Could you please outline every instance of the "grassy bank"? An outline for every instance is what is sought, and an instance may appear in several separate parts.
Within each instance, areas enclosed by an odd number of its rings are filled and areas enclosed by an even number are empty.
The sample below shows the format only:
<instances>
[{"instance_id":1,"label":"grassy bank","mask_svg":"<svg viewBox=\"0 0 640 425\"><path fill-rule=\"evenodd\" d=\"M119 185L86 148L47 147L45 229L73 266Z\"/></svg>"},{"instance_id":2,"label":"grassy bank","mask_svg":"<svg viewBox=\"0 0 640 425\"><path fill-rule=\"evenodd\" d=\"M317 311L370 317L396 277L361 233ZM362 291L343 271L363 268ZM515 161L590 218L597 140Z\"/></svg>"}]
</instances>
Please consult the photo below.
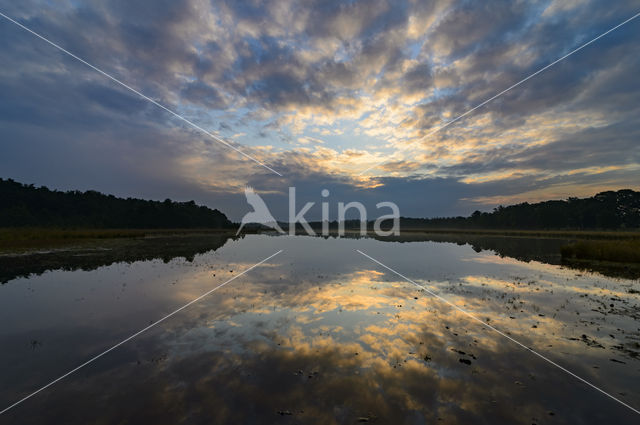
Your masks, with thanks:
<instances>
[{"instance_id":1,"label":"grassy bank","mask_svg":"<svg viewBox=\"0 0 640 425\"><path fill-rule=\"evenodd\" d=\"M580 230L527 230L495 229L446 229L408 228L401 228L401 233L419 233L442 234L468 234L481 235L504 236L555 238L582 239L593 239L624 240L635 239L640 240L640 230L626 231L602 231Z\"/></svg>"},{"instance_id":2,"label":"grassy bank","mask_svg":"<svg viewBox=\"0 0 640 425\"><path fill-rule=\"evenodd\" d=\"M225 233L236 233L231 229L67 229L45 228L0 228L0 252L7 252L62 247L75 244L108 239L129 238L140 238L158 236L212 233L218 234Z\"/></svg>"},{"instance_id":3,"label":"grassy bank","mask_svg":"<svg viewBox=\"0 0 640 425\"><path fill-rule=\"evenodd\" d=\"M640 263L640 239L631 239L629 240L618 240L614 241L608 240L582 240L562 247L561 252L563 260L591 260L612 262L625 263Z\"/></svg>"}]
</instances>

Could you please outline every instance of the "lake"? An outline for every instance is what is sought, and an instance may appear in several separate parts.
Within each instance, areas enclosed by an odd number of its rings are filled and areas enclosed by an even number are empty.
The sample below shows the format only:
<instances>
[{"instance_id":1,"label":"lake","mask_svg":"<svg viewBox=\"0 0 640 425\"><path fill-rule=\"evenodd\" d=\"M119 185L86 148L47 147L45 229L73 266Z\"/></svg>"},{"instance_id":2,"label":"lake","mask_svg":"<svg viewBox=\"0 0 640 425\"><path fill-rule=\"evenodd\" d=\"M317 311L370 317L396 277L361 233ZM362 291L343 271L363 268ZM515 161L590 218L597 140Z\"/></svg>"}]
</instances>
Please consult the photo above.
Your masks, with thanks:
<instances>
[{"instance_id":1,"label":"lake","mask_svg":"<svg viewBox=\"0 0 640 425\"><path fill-rule=\"evenodd\" d=\"M164 424L260 423L503 424L573 424L638 423L638 414L621 403L640 409L640 281L566 268L557 262L555 246L563 241L497 237L479 242L420 237L392 241L363 238L250 235L240 238L204 236L149 239L121 244L110 242L82 250L44 252L33 256L3 256L0 260L0 370L0 410L10 405L231 278L239 277L2 414L0 423L44 423L85 424L141 423ZM279 254L243 274L250 267L281 250ZM412 283L362 254L367 255L409 279ZM509 338L535 350L537 356ZM594 384L595 389L566 371Z\"/></svg>"}]
</instances>

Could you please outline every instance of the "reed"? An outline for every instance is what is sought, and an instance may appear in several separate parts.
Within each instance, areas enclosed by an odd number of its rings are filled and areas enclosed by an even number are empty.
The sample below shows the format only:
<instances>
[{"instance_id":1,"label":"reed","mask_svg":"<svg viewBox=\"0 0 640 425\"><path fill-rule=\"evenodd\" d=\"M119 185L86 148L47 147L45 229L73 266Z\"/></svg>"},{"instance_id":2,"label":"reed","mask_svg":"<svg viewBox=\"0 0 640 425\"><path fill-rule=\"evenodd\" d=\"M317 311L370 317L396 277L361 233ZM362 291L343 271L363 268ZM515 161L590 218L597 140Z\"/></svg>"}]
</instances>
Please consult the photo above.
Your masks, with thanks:
<instances>
[{"instance_id":1,"label":"reed","mask_svg":"<svg viewBox=\"0 0 640 425\"><path fill-rule=\"evenodd\" d=\"M561 257L565 260L577 259L578 260L588 260L605 261L623 263L640 263L640 240L636 239L628 240L583 240L561 247Z\"/></svg>"}]
</instances>

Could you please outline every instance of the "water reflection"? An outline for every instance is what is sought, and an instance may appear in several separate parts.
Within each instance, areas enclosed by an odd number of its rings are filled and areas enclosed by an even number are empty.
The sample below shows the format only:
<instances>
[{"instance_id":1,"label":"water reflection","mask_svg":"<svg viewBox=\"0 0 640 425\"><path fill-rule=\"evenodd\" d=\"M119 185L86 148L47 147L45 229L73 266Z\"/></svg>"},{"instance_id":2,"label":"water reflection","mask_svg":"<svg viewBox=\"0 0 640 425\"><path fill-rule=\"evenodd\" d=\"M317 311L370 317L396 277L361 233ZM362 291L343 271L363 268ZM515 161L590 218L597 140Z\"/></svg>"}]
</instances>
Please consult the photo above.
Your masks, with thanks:
<instances>
[{"instance_id":1,"label":"water reflection","mask_svg":"<svg viewBox=\"0 0 640 425\"><path fill-rule=\"evenodd\" d=\"M128 263L158 259L168 262L175 258L182 257L191 262L196 255L221 248L232 236L227 234L201 234L199 235L146 237L133 239L113 240L108 240L83 246L32 253L28 255L0 255L0 284L4 284L11 280L32 275L39 275L50 270L92 270L115 263L122 262Z\"/></svg>"},{"instance_id":2,"label":"water reflection","mask_svg":"<svg viewBox=\"0 0 640 425\"><path fill-rule=\"evenodd\" d=\"M120 262L128 263L158 259L168 262L176 258L183 258L191 262L195 256L222 247L227 241L240 239L245 236L236 237L232 234L198 234L179 236L158 236L134 239L108 240L83 246L33 253L29 255L0 254L0 285L17 278L38 275L51 270L90 270ZM637 265L605 263L562 259L560 253L560 247L576 240L563 238L537 238L517 236L513 237L470 234L409 233L399 236L379 237L373 234L369 237L385 242L400 243L435 242L471 246L475 252L490 251L502 257L507 257L526 262L534 261L600 273L606 276L630 279L640 279L640 270ZM343 238L352 239L364 239L360 235L347 233Z\"/></svg>"},{"instance_id":3,"label":"water reflection","mask_svg":"<svg viewBox=\"0 0 640 425\"><path fill-rule=\"evenodd\" d=\"M455 243L461 245L470 245L476 252L491 251L503 257L508 257L527 262L532 261L539 261L547 264L560 265L581 270L601 273L606 276L633 279L640 279L640 268L638 264L617 263L583 260L562 259L560 252L562 246L575 242L577 239L553 237L536 237L471 234L415 233L407 232L400 236L382 237L372 236L379 240L402 242L434 242Z\"/></svg>"},{"instance_id":4,"label":"water reflection","mask_svg":"<svg viewBox=\"0 0 640 425\"><path fill-rule=\"evenodd\" d=\"M283 254L197 304L8 414L5 420L20 423L84 423L353 423L357 422L390 423L636 423L635 414L478 324L463 314L372 264L353 250L363 250L494 325L632 405L639 406L640 348L638 282L581 273L533 261L526 263L453 244L431 243L385 243L369 239L343 240L296 237L247 236L244 240L231 241L216 251L195 256L192 262L177 260L118 264L87 272L54 272L0 288L3 330L0 337L3 384L0 399L7 404L158 317L277 250L284 249ZM29 343L33 338L43 342L34 348Z\"/></svg>"}]
</instances>

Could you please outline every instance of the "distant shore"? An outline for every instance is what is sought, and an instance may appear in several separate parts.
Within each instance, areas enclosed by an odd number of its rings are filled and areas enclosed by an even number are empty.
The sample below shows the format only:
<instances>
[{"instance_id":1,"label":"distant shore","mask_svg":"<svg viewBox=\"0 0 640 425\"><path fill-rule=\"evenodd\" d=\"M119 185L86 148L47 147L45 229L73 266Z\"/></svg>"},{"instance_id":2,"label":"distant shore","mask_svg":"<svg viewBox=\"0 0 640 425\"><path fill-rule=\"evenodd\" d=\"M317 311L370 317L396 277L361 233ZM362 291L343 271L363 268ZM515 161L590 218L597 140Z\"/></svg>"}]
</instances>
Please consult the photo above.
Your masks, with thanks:
<instances>
[{"instance_id":1,"label":"distant shore","mask_svg":"<svg viewBox=\"0 0 640 425\"><path fill-rule=\"evenodd\" d=\"M558 238L595 239L621 240L640 239L640 229L630 231L628 230L530 230L496 229L455 229L457 228L443 229L413 228L402 228L400 233L419 233L442 234L465 234L484 235L525 237Z\"/></svg>"},{"instance_id":2,"label":"distant shore","mask_svg":"<svg viewBox=\"0 0 640 425\"><path fill-rule=\"evenodd\" d=\"M235 235L235 229L220 229L214 228L190 229L72 229L50 228L0 228L0 253L17 252L22 252L47 248L58 248L72 245L89 243L107 239L140 238L159 236L180 236L198 234L224 234Z\"/></svg>"},{"instance_id":3,"label":"distant shore","mask_svg":"<svg viewBox=\"0 0 640 425\"><path fill-rule=\"evenodd\" d=\"M200 234L235 234L236 228L193 228L153 229L94 229L90 228L82 229L16 227L18 228L0 228L0 252L17 248L36 248L52 245L62 245L81 241L123 238L137 238L157 236ZM627 231L604 230L600 231L586 230L523 230L501 229L455 229L401 228L401 234L412 235L429 234L478 235L510 237L541 238L556 238L586 240L631 241L636 240L640 242L640 230ZM259 229L243 229L243 234L262 233ZM358 229L346 229L345 234L350 235L360 234ZM332 237L338 233L329 231ZM298 232L299 235L306 235L306 232ZM370 230L367 235L375 235Z\"/></svg>"},{"instance_id":4,"label":"distant shore","mask_svg":"<svg viewBox=\"0 0 640 425\"><path fill-rule=\"evenodd\" d=\"M415 229L401 229L401 236L379 236L370 231L365 236L388 242L404 242L427 241L469 244L476 250L493 250L498 254L517 258L523 261L535 260L604 273L608 275L636 279L640 274L640 231L520 230L476 229ZM79 253L90 253L95 256L95 252L112 251L112 255L121 256L178 250L188 252L194 247L205 249L213 241L222 237L226 240L236 238L236 228L142 229L73 229L51 228L0 228L0 257L24 258L23 262L33 255L52 255L56 264ZM272 231L253 229L243 232L238 237L258 233L278 235ZM360 232L356 229L346 229L344 238L360 238ZM329 237L338 237L337 232L330 232ZM306 232L298 232L303 237Z\"/></svg>"}]
</instances>

